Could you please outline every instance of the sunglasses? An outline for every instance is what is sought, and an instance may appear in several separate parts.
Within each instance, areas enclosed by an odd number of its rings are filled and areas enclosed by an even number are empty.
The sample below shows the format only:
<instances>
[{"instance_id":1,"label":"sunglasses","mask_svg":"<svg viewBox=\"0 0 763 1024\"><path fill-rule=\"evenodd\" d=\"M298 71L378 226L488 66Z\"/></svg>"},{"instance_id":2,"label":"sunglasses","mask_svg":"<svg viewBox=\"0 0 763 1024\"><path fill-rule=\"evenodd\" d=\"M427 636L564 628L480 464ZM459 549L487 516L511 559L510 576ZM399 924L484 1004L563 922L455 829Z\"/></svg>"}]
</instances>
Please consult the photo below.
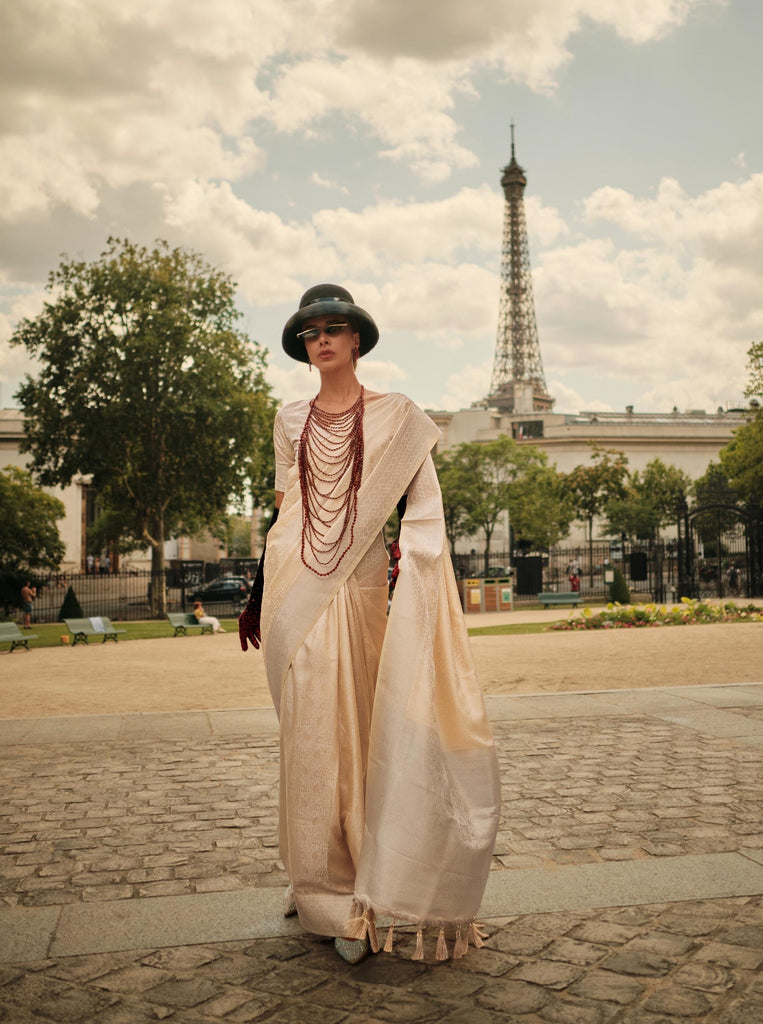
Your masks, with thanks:
<instances>
[{"instance_id":1,"label":"sunglasses","mask_svg":"<svg viewBox=\"0 0 763 1024\"><path fill-rule=\"evenodd\" d=\"M327 337L333 337L338 335L346 328L350 326L348 322L337 323L329 324L322 328L314 327L297 333L296 337L305 342L317 340L323 332Z\"/></svg>"}]
</instances>

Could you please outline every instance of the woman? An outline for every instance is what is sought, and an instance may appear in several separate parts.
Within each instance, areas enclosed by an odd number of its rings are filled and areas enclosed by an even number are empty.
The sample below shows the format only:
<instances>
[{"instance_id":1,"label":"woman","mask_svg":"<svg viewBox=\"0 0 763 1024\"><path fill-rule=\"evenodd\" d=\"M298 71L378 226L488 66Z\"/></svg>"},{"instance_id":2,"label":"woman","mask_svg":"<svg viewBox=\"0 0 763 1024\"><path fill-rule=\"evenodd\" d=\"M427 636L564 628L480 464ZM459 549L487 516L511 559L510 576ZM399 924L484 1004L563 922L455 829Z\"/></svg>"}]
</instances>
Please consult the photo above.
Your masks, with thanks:
<instances>
[{"instance_id":1,"label":"woman","mask_svg":"<svg viewBox=\"0 0 763 1024\"><path fill-rule=\"evenodd\" d=\"M213 633L224 633L225 631L221 625L218 618L214 616L207 615L202 605L201 601L196 600L193 604L193 614L199 624L203 626L211 626Z\"/></svg>"},{"instance_id":2,"label":"woman","mask_svg":"<svg viewBox=\"0 0 763 1024\"><path fill-rule=\"evenodd\" d=\"M311 932L336 937L336 950L351 963L378 949L377 914L392 920L384 949L391 950L396 920L417 925L416 959L423 956L423 930L438 929L437 958L449 956L446 928L454 938L453 956L463 956L470 941L482 945L474 919L484 890L498 822L499 788L496 756L472 662L446 542L440 491L430 453L440 434L435 424L404 395L370 393L357 380L355 365L378 341L377 325L344 288L328 284L309 289L283 330L282 345L291 357L318 369L321 384L315 400L291 403L278 411L273 432L276 456L276 510L259 571L265 570L239 623L242 646L262 640L269 686L279 716L281 740L280 849L302 925ZM382 527L405 495L399 542L401 553L395 596L387 618L388 562Z\"/></svg>"}]
</instances>

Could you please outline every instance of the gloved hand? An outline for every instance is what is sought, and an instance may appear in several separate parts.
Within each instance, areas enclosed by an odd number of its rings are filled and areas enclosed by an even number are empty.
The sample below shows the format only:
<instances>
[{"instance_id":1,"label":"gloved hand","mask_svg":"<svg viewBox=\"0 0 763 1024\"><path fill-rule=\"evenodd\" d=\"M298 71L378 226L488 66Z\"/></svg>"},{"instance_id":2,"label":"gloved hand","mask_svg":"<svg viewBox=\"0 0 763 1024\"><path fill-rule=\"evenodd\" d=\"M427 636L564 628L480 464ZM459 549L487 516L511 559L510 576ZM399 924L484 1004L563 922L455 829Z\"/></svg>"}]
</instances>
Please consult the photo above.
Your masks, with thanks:
<instances>
[{"instance_id":1,"label":"gloved hand","mask_svg":"<svg viewBox=\"0 0 763 1024\"><path fill-rule=\"evenodd\" d=\"M248 648L249 641L255 649L259 649L261 641L260 614L260 607L256 606L251 599L239 617L238 624L239 637L242 651L246 652Z\"/></svg>"}]
</instances>

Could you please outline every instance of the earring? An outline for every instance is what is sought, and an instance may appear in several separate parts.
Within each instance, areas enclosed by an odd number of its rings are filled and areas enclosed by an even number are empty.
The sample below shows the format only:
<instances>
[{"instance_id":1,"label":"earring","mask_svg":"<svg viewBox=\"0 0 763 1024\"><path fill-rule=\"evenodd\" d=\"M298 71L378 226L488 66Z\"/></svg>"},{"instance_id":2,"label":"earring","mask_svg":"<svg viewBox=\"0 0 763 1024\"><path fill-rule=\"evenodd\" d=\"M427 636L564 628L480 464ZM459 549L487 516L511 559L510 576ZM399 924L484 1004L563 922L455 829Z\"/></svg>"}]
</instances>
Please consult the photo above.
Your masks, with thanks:
<instances>
[{"instance_id":1,"label":"earring","mask_svg":"<svg viewBox=\"0 0 763 1024\"><path fill-rule=\"evenodd\" d=\"M312 372L312 363L309 363L309 372Z\"/></svg>"}]
</instances>

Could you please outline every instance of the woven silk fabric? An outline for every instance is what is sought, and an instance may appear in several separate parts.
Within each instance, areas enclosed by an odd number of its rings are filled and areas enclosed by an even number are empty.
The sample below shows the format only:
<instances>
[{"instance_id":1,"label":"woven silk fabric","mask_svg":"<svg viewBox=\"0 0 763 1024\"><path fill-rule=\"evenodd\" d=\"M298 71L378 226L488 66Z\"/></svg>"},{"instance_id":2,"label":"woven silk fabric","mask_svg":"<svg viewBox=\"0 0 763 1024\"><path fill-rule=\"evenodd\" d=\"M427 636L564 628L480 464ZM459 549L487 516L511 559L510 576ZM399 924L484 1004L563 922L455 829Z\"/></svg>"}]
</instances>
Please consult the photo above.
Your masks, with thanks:
<instances>
[{"instance_id":1,"label":"woven silk fabric","mask_svg":"<svg viewBox=\"0 0 763 1024\"><path fill-rule=\"evenodd\" d=\"M280 516L268 536L262 616L263 647L270 687L281 728L280 844L303 926L318 934L345 935L348 918L364 910L418 925L461 928L473 921L484 893L498 822L500 795L495 750L472 660L446 540L439 487L430 452L440 433L432 421L403 395L367 395L364 422L365 452L354 544L335 574L319 579L300 560L301 502L294 450L308 409L305 401L281 409L276 422L277 488L285 490ZM409 496L400 539L400 575L387 619L386 551L381 538L383 526L403 492Z\"/></svg>"}]
</instances>

